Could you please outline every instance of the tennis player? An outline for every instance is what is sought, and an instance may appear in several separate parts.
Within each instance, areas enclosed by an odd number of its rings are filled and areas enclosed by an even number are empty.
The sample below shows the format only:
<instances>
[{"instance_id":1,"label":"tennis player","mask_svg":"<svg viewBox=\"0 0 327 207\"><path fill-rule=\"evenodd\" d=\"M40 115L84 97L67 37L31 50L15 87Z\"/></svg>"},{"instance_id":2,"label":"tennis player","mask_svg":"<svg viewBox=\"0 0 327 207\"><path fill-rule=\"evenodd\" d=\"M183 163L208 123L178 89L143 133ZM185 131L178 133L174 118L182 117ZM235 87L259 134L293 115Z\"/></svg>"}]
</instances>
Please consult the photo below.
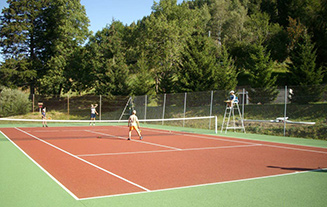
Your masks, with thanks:
<instances>
[{"instance_id":1,"label":"tennis player","mask_svg":"<svg viewBox=\"0 0 327 207\"><path fill-rule=\"evenodd\" d=\"M97 114L98 116L98 111L97 113L96 108L98 105L98 104L93 105L92 103L91 105L91 120L90 125L92 125L92 121L93 121L93 125L95 125L95 120Z\"/></svg>"},{"instance_id":2,"label":"tennis player","mask_svg":"<svg viewBox=\"0 0 327 207\"><path fill-rule=\"evenodd\" d=\"M46 117L46 108L45 106L42 110L41 114L42 116L42 123L43 127L49 127L47 126Z\"/></svg>"},{"instance_id":3,"label":"tennis player","mask_svg":"<svg viewBox=\"0 0 327 207\"><path fill-rule=\"evenodd\" d=\"M139 136L140 140L144 139L143 138L140 132L140 127L138 117L136 115L136 110L134 110L133 109L132 114L129 118L128 123L129 131L129 135L128 140L132 140L131 139L132 130L135 129Z\"/></svg>"}]
</instances>

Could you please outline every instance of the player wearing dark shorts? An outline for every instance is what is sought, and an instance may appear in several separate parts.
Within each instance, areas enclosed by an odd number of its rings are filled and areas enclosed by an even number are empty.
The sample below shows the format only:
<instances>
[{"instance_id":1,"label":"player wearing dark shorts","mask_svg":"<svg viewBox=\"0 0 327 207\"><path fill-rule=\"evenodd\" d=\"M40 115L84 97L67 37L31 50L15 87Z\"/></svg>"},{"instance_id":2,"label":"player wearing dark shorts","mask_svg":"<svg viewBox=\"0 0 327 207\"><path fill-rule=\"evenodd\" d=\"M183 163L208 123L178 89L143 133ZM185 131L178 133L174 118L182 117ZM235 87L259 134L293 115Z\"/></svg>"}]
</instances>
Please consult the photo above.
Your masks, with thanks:
<instances>
[{"instance_id":1,"label":"player wearing dark shorts","mask_svg":"<svg viewBox=\"0 0 327 207\"><path fill-rule=\"evenodd\" d=\"M97 114L98 116L98 112L96 111L96 107L99 105L95 104L96 105L91 104L91 120L90 125L92 125L92 121L93 121L93 125L95 125L95 120Z\"/></svg>"}]
</instances>

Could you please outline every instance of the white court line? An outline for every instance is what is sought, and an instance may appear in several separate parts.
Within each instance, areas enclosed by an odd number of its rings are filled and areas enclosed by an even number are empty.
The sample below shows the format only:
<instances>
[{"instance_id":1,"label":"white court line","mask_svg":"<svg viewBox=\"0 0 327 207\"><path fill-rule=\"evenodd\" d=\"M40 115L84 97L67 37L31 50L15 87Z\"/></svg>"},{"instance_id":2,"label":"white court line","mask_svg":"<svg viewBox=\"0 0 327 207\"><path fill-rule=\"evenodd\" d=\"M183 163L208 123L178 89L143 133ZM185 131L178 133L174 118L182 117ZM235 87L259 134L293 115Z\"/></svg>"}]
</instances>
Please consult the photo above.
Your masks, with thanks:
<instances>
[{"instance_id":1,"label":"white court line","mask_svg":"<svg viewBox=\"0 0 327 207\"><path fill-rule=\"evenodd\" d=\"M214 140L218 140L222 141L231 142L247 144L253 144L253 142L242 141L226 139L213 136L214 135L209 135L203 136L203 135L188 133L190 132L178 133L177 131L169 132L166 130L161 130L160 128L160 132L163 133L174 135L188 136L193 137L204 139ZM147 128L146 129L142 128L142 130L153 131L158 131L157 129L153 129Z\"/></svg>"},{"instance_id":2,"label":"white court line","mask_svg":"<svg viewBox=\"0 0 327 207\"><path fill-rule=\"evenodd\" d=\"M288 147L275 145L263 144L263 146L278 148L287 149L300 151L311 152L316 153L327 154L327 152L314 150L304 149L298 148Z\"/></svg>"},{"instance_id":3,"label":"white court line","mask_svg":"<svg viewBox=\"0 0 327 207\"><path fill-rule=\"evenodd\" d=\"M177 150L181 150L183 149L172 147L170 146L157 144L149 142L138 140L130 139L132 140L128 140L131 141L138 142L140 143L152 145L166 148ZM98 132L94 131L86 130L85 131L96 134L103 135L116 138L122 139L126 140L126 138L124 137L113 135L105 133Z\"/></svg>"},{"instance_id":4,"label":"white court line","mask_svg":"<svg viewBox=\"0 0 327 207\"><path fill-rule=\"evenodd\" d=\"M287 147L281 146L269 144L262 144L262 146L274 147L276 148L289 149L293 150L304 151L318 153L327 154L327 152L314 150L302 149L301 148ZM231 142L235 142L244 143L250 144L252 142L247 142L237 141L231 140ZM216 138L207 138L209 139L222 140L226 140L224 139L218 138L214 139ZM195 136L201 138L206 138L204 137L193 135L188 135L191 136ZM284 144L287 145L291 145L289 144ZM263 141L261 142L265 142L267 141ZM279 144L283 144L285 143L281 143ZM301 146L303 145L298 145ZM305 147L307 146L302 146Z\"/></svg>"},{"instance_id":5,"label":"white court line","mask_svg":"<svg viewBox=\"0 0 327 207\"><path fill-rule=\"evenodd\" d=\"M255 144L252 142L240 141L232 140L221 138L211 137L212 135L206 135L210 137L208 137L200 135L191 134L186 132L186 134L179 133L167 132L163 130L162 133L172 134L176 135L189 136L203 139L218 140L229 142L243 143L246 144ZM312 150L305 149L292 147L286 147L277 145L267 144L262 144L262 146L272 147L285 149L289 149L294 150L311 152L318 153L327 154L327 152L324 151ZM285 143L279 143L277 144L291 145L296 146L303 147L320 148L318 147L302 145L297 145ZM273 143L273 142L258 140L252 140L255 141L267 143ZM148 128L144 130L152 131L156 131ZM237 138L235 139L239 139L241 138ZM323 149L325 149L324 147Z\"/></svg>"},{"instance_id":6,"label":"white court line","mask_svg":"<svg viewBox=\"0 0 327 207\"><path fill-rule=\"evenodd\" d=\"M199 138L203 139L216 140L224 141L229 142L240 143L253 145L254 144L253 142L245 141L232 140L225 138L214 137L213 135L209 135L203 136L204 135L192 134L187 132L183 133L179 133L175 131L171 132L166 131L166 130L146 128L142 128L142 130L147 131L151 131L151 132L155 131L156 132L160 131L160 133L170 134L175 135L187 136ZM296 150L301 151L305 151L309 152L318 153L327 154L327 152L315 150L311 150L298 148L292 147L285 147L276 145L268 144L262 144L262 146L272 147L286 149ZM284 143L278 143L280 144L297 146L301 147L305 147L320 148L318 147L301 145L296 145ZM273 142L258 140L251 140L253 141L257 141L267 143L271 143ZM235 139L239 139L241 138L237 138Z\"/></svg>"},{"instance_id":7,"label":"white court line","mask_svg":"<svg viewBox=\"0 0 327 207\"><path fill-rule=\"evenodd\" d=\"M232 183L247 181L262 179L269 178L284 176L298 174L310 172L320 171L323 170L327 170L326 168L318 170L313 170L298 172L288 173L275 175L259 177L244 179L228 181L211 183L195 185L186 186L173 188L169 188L149 191L145 192L140 192L121 194L99 196L83 198L78 198L72 194L71 195L77 200L86 200L102 198L106 198L113 197L130 195L157 192L169 191L174 190L185 189L197 187L216 185ZM6 138L10 141L28 157L34 162L36 162L33 160L23 151L14 143L8 138ZM52 176L45 171L46 173L56 181ZM67 189L59 183L65 190ZM41 169L44 169L36 163ZM296 148L290 148L292 149L299 150ZM29 135L31 136L35 138L35 136L33 135ZM37 139L41 141L44 141L37 138L35 139ZM277 147L273 145L272 145L272 147ZM315 151L319 153L321 152L319 151ZM67 192L71 192L68 189ZM172 151L170 150L164 150L167 151ZM21 129L16 128L19 130ZM308 150L311 151L313 150Z\"/></svg>"},{"instance_id":8,"label":"white court line","mask_svg":"<svg viewBox=\"0 0 327 207\"><path fill-rule=\"evenodd\" d=\"M16 127L14 128L38 140L54 148L59 150L60 151L64 152L64 153L73 157L94 167L107 173L124 181L133 185L146 191L150 191L150 190L129 180L118 175L105 169L98 166L77 156L62 149L56 146L41 139L20 129Z\"/></svg>"},{"instance_id":9,"label":"white court line","mask_svg":"<svg viewBox=\"0 0 327 207\"><path fill-rule=\"evenodd\" d=\"M60 186L70 195L76 200L80 199L75 195L68 189L62 184L53 176L46 170L33 159L23 150L10 139L1 131L0 132L6 139L7 139L16 147L28 158L44 172L53 180Z\"/></svg>"},{"instance_id":10,"label":"white court line","mask_svg":"<svg viewBox=\"0 0 327 207\"><path fill-rule=\"evenodd\" d=\"M178 150L164 150L146 151L127 152L108 153L91 154L87 154L77 155L75 156L83 157L98 156L117 155L137 154L148 154L155 153L170 152L174 152L193 151L209 150L218 149L222 149L235 148L246 147L261 146L261 144L253 144L251 145L242 145L228 146L212 147L194 148L190 148Z\"/></svg>"},{"instance_id":11,"label":"white court line","mask_svg":"<svg viewBox=\"0 0 327 207\"><path fill-rule=\"evenodd\" d=\"M138 192L122 194L108 195L103 196L99 196L83 198L79 199L80 200L89 200L93 199L106 198L124 196L133 195L137 194L152 193L169 191L185 189L200 187L203 187L215 185L219 185L233 183L243 182L271 178L286 176L290 175L301 174L311 172L317 172L327 170L326 168L322 168L324 169L311 170L298 172L298 171L290 173L279 174L275 175L271 175L259 177L250 178L235 180L230 181L226 181L211 183L202 184L186 186L181 187L169 188L163 189L153 190L150 192Z\"/></svg>"},{"instance_id":12,"label":"white court line","mask_svg":"<svg viewBox=\"0 0 327 207\"><path fill-rule=\"evenodd\" d=\"M81 132L85 130L26 130L26 132L32 132L30 133L35 132L43 132L47 133L58 132Z\"/></svg>"}]
</instances>

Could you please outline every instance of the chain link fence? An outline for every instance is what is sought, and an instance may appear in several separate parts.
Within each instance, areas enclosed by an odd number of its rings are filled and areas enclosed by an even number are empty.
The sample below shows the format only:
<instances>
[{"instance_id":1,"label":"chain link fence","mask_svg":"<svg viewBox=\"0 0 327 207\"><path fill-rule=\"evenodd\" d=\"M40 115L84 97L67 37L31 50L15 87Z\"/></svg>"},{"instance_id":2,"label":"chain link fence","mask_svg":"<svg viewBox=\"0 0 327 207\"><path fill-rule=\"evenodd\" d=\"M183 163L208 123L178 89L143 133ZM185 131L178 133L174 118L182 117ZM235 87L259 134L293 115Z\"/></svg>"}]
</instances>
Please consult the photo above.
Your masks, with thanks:
<instances>
[{"instance_id":1,"label":"chain link fence","mask_svg":"<svg viewBox=\"0 0 327 207\"><path fill-rule=\"evenodd\" d=\"M254 133L283 136L302 137L320 139L327 139L327 94L323 85L318 88L322 91L315 91L311 92L315 87L286 86L282 88L277 88L273 94L264 93L264 89L254 89L249 87L239 88L235 91L238 97L241 115L244 119L245 128L247 132ZM161 94L154 96L137 96L133 98L133 107L137 110L138 116L144 119L173 118L193 117L202 116L218 116L218 126L222 124L226 106L225 102L229 96L229 91L206 91L204 92L178 93L176 94ZM210 129L214 126L209 124L208 128ZM239 118L235 115L236 119Z\"/></svg>"},{"instance_id":2,"label":"chain link fence","mask_svg":"<svg viewBox=\"0 0 327 207\"><path fill-rule=\"evenodd\" d=\"M76 119L83 120L90 119L90 112L91 104L95 105L96 104L98 105L96 109L99 114L97 119L104 120L118 120L129 98L128 96L111 96L93 95L73 96L55 97L47 96L33 95L32 101L33 105L33 112L41 111L41 107L42 108L46 107L47 112L54 112L54 111L63 113L70 116L61 117L64 119L68 118L71 119Z\"/></svg>"},{"instance_id":3,"label":"chain link fence","mask_svg":"<svg viewBox=\"0 0 327 207\"><path fill-rule=\"evenodd\" d=\"M147 95L131 97L125 96L110 96L94 95L72 96L59 97L55 98L36 95L33 96L33 111L37 111L42 107L47 107L47 111L57 111L69 114L69 119L90 119L90 108L91 104L98 104L97 110L99 115L96 119L105 120L111 120L128 119L133 109L137 109L137 114L140 119L157 119L180 118L207 116L218 116L218 126L221 127L226 107L225 101L229 98L229 91L217 91L192 92L169 94ZM282 136L303 137L319 139L327 139L327 100L326 85L319 86L287 86L275 89L275 93L265 93L265 89L245 87L237 88L235 91L238 97L241 114L244 120L246 132ZM207 128L213 130L214 124L209 122Z\"/></svg>"}]
</instances>

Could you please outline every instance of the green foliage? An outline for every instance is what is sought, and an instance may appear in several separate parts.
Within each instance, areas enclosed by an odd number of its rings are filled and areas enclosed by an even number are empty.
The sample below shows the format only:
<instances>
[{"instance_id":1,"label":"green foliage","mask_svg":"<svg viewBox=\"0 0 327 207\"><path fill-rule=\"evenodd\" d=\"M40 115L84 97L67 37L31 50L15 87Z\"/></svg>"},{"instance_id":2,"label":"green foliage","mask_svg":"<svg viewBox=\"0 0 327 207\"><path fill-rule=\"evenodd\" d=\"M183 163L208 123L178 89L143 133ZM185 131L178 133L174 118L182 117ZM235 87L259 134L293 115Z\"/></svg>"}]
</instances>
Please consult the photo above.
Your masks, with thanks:
<instances>
[{"instance_id":1,"label":"green foliage","mask_svg":"<svg viewBox=\"0 0 327 207\"><path fill-rule=\"evenodd\" d=\"M66 92L70 90L69 85L68 78L65 77L65 71L68 70L67 66L74 67L72 64L68 64L76 50L78 50L80 45L82 45L89 35L88 26L89 21L86 15L85 8L81 5L79 0L73 0L69 1L65 0L56 0L47 7L45 16L47 24L46 28L48 32L46 33L44 46L49 50L46 51L50 54L49 58L45 59L45 67L48 71L44 76L40 78L38 82L40 86L39 91L46 94L50 91L56 95L60 95L62 91Z\"/></svg>"},{"instance_id":2,"label":"green foliage","mask_svg":"<svg viewBox=\"0 0 327 207\"><path fill-rule=\"evenodd\" d=\"M2 17L0 34L1 36L1 46L6 59L5 64L2 65L0 73L7 74L3 81L14 80L19 83L13 83L17 86L26 85L30 85L31 93L34 93L34 87L38 84L40 93L47 93L51 92L59 95L67 82L64 73L70 57L73 53L77 46L83 44L89 34L87 27L89 21L86 16L85 10L78 0L52 0L48 1L28 0L16 1L8 0L9 7L2 11L3 17Z\"/></svg>"},{"instance_id":3,"label":"green foliage","mask_svg":"<svg viewBox=\"0 0 327 207\"><path fill-rule=\"evenodd\" d=\"M256 45L262 45L272 61L282 64L292 58L297 58L293 51L306 27L310 40L315 47L317 68L325 67L327 51L327 32L326 28L327 0L192 0L177 4L177 0L165 0L155 1L152 7L153 12L139 21L128 26L114 20L107 27L91 36L88 30L89 21L85 9L79 0L49 0L45 1L33 0L8 1L8 8L3 8L0 27L0 46L5 59L0 68L0 80L3 85L10 87L30 87L32 94L35 88L38 93L58 95L71 91L80 93L113 94L141 94L166 93L182 91L197 91L215 88L219 89L234 88L238 74L251 76L251 85L260 87L265 84L256 81L263 79L260 71L271 67L258 52ZM187 57L198 61L186 63L187 55L190 51L190 39L195 36L207 36L215 43L210 45L215 54L211 53L201 60L198 53L193 51L198 57ZM201 61L207 58L219 64L215 64L214 76L196 76L195 70L203 70ZM278 85L290 83L271 78ZM259 60L248 67L254 56ZM273 94L274 86L270 91L265 90L261 93ZM185 70L185 79L179 75L181 70ZM185 82L177 88L176 81ZM200 46L193 43L192 50ZM267 70L268 77L270 77L271 69ZM307 85L312 84L309 80L305 80ZM241 80L240 84L249 82ZM188 87L184 84L194 84ZM208 54L203 50L203 54Z\"/></svg>"},{"instance_id":4,"label":"green foliage","mask_svg":"<svg viewBox=\"0 0 327 207\"><path fill-rule=\"evenodd\" d=\"M123 38L125 28L121 22L117 21L113 21L111 25L109 25L101 31L97 32L94 37L91 37L89 42L86 48L85 60L86 62L84 66L83 73L85 76L89 76L86 80L88 87L94 87L96 93L106 95L126 95L130 93L130 87L128 81L129 73L129 69L127 65L125 56L126 52L125 42Z\"/></svg>"},{"instance_id":5,"label":"green foliage","mask_svg":"<svg viewBox=\"0 0 327 207\"><path fill-rule=\"evenodd\" d=\"M178 89L180 92L199 91L203 91L217 88L218 78L216 70L216 57L217 53L214 46L213 42L208 38L200 35L196 35L191 37L187 42L187 46L185 50L182 54L181 63L180 61L177 77L178 77L177 82Z\"/></svg>"},{"instance_id":6,"label":"green foliage","mask_svg":"<svg viewBox=\"0 0 327 207\"><path fill-rule=\"evenodd\" d=\"M13 88L17 87L26 87L27 84L33 79L37 76L37 74L36 70L30 70L29 67L31 65L28 59L24 58L19 58L15 59L13 58L9 58L11 59L6 59L4 63L1 64L0 69L0 80L2 84L2 85Z\"/></svg>"},{"instance_id":7,"label":"green foliage","mask_svg":"<svg viewBox=\"0 0 327 207\"><path fill-rule=\"evenodd\" d=\"M298 87L293 87L293 93L291 99L292 103L306 103L319 101L325 88L320 85L322 83L323 79L322 67L317 67L315 62L316 60L316 51L313 44L311 43L310 36L305 32L304 35L300 37L300 39L297 44L291 52L291 61L292 61L289 65L289 82L293 85Z\"/></svg>"},{"instance_id":8,"label":"green foliage","mask_svg":"<svg viewBox=\"0 0 327 207\"><path fill-rule=\"evenodd\" d=\"M34 89L35 81L37 77L37 69L40 64L40 58L44 50L42 43L43 43L42 38L44 30L43 11L47 4L45 1L36 1L22 0L20 1L8 0L9 7L2 10L0 33L1 39L0 44L2 51L2 53L6 59L4 64L2 64L0 73L2 74L0 79L8 85L12 84L16 86L23 86L30 85L32 90ZM9 80L13 83L8 83Z\"/></svg>"},{"instance_id":9,"label":"green foliage","mask_svg":"<svg viewBox=\"0 0 327 207\"><path fill-rule=\"evenodd\" d=\"M133 95L143 95L145 94L150 95L154 93L155 91L154 85L154 81L152 77L152 75L149 71L144 54L143 52L137 62L135 71L136 73L134 80L132 83L132 91Z\"/></svg>"},{"instance_id":10,"label":"green foliage","mask_svg":"<svg viewBox=\"0 0 327 207\"><path fill-rule=\"evenodd\" d=\"M236 87L238 82L237 79L238 76L237 69L232 58L230 56L226 48L227 47L222 46L217 65L217 72L218 84L217 89L227 91Z\"/></svg>"},{"instance_id":11,"label":"green foliage","mask_svg":"<svg viewBox=\"0 0 327 207\"><path fill-rule=\"evenodd\" d=\"M16 115L20 115L28 113L31 109L31 103L29 99L28 98L28 94L26 94L19 90L15 89L8 89L10 88L1 87L0 90L0 117L4 117Z\"/></svg>"},{"instance_id":12,"label":"green foliage","mask_svg":"<svg viewBox=\"0 0 327 207\"><path fill-rule=\"evenodd\" d=\"M250 54L250 58L246 61L246 67L248 70L250 75L249 80L251 85L251 89L249 89L249 94L252 103L259 103L263 104L268 103L274 100L278 96L277 86L275 85L277 77L273 77L272 75L274 64L270 58L270 54L266 52L266 48L261 45L254 45L253 47L254 52Z\"/></svg>"}]
</instances>

